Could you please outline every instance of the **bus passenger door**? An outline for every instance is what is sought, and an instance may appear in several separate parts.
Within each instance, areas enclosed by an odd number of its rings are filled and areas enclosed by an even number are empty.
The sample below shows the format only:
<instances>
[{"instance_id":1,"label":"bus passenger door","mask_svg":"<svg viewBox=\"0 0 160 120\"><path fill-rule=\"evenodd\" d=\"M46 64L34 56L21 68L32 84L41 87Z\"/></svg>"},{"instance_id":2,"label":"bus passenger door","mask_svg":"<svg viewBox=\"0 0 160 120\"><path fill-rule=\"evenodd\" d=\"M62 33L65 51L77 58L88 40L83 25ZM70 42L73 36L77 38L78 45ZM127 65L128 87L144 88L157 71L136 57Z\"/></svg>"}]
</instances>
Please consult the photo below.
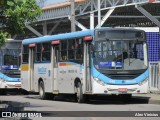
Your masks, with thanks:
<instances>
[{"instance_id":1,"label":"bus passenger door","mask_svg":"<svg viewBox=\"0 0 160 120\"><path fill-rule=\"evenodd\" d=\"M30 44L29 47L29 77L30 87L30 91L34 91L35 90L34 85L34 62L35 48L35 44Z\"/></svg>"},{"instance_id":2,"label":"bus passenger door","mask_svg":"<svg viewBox=\"0 0 160 120\"><path fill-rule=\"evenodd\" d=\"M84 83L83 92L86 93L91 93L92 91L91 76L91 41L85 41L84 44Z\"/></svg>"},{"instance_id":3,"label":"bus passenger door","mask_svg":"<svg viewBox=\"0 0 160 120\"><path fill-rule=\"evenodd\" d=\"M59 40L57 41L52 41L52 50L51 54L52 52L51 57L51 76L52 84L51 85L53 94L57 94L59 92L58 89L58 57L59 47L60 41Z\"/></svg>"}]
</instances>

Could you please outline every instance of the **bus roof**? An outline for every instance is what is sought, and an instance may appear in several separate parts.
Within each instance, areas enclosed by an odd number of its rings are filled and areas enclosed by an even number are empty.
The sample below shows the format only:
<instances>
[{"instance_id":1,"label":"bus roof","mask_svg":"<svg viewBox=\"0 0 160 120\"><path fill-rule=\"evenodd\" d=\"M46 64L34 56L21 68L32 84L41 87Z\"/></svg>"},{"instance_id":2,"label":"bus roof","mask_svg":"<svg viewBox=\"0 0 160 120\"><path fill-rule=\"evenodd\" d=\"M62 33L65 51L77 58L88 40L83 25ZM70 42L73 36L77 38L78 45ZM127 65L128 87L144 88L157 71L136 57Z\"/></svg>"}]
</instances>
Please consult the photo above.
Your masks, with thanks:
<instances>
[{"instance_id":1,"label":"bus roof","mask_svg":"<svg viewBox=\"0 0 160 120\"><path fill-rule=\"evenodd\" d=\"M49 42L49 41L66 39L75 38L87 36L93 35L92 36L94 35L94 30L106 30L104 29L111 30L132 30L137 31L141 31L145 32L142 30L141 30L130 28L117 28L105 27L101 27L103 28L99 28L92 30L88 30L80 31L76 32L66 33L55 35L49 35L41 37L26 39L25 38L22 42L22 44L28 45L26 44L36 43Z\"/></svg>"},{"instance_id":2,"label":"bus roof","mask_svg":"<svg viewBox=\"0 0 160 120\"><path fill-rule=\"evenodd\" d=\"M37 43L45 42L49 41L47 42L55 40L67 39L71 38L82 37L92 35L94 35L94 30L84 30L86 31L81 31L77 32L67 33L55 35L49 35L41 37L26 39L25 38L22 42L22 44L26 44Z\"/></svg>"}]
</instances>

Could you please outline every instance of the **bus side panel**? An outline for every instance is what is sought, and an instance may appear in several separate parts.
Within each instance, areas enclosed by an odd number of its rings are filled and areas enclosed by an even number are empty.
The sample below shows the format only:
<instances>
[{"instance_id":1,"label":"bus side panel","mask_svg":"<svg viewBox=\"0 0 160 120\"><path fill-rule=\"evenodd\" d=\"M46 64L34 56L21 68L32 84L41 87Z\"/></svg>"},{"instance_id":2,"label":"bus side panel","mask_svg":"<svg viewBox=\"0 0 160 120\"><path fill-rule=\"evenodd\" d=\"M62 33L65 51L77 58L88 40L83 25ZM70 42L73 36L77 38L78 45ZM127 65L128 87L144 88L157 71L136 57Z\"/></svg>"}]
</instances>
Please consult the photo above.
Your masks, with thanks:
<instances>
[{"instance_id":1,"label":"bus side panel","mask_svg":"<svg viewBox=\"0 0 160 120\"><path fill-rule=\"evenodd\" d=\"M60 93L75 93L74 86L75 88L74 83L75 79L78 78L80 80L82 80L82 76L83 77L81 73L81 66L78 64L70 62L65 62L67 63L59 63L58 72L58 88Z\"/></svg>"},{"instance_id":2,"label":"bus side panel","mask_svg":"<svg viewBox=\"0 0 160 120\"><path fill-rule=\"evenodd\" d=\"M21 67L21 76L22 84L22 88L28 91L30 91L30 85L29 72L29 65L27 64L22 64Z\"/></svg>"},{"instance_id":3,"label":"bus side panel","mask_svg":"<svg viewBox=\"0 0 160 120\"><path fill-rule=\"evenodd\" d=\"M38 92L39 81L42 80L44 82L45 92L52 92L52 88L53 86L52 82L53 82L51 79L51 68L50 70L51 64L49 63L35 63L34 66L34 84L35 92Z\"/></svg>"},{"instance_id":4,"label":"bus side panel","mask_svg":"<svg viewBox=\"0 0 160 120\"><path fill-rule=\"evenodd\" d=\"M58 88L60 93L74 93L74 76L75 75L71 74L71 72L74 73L75 72L71 66L59 66L58 71Z\"/></svg>"}]
</instances>

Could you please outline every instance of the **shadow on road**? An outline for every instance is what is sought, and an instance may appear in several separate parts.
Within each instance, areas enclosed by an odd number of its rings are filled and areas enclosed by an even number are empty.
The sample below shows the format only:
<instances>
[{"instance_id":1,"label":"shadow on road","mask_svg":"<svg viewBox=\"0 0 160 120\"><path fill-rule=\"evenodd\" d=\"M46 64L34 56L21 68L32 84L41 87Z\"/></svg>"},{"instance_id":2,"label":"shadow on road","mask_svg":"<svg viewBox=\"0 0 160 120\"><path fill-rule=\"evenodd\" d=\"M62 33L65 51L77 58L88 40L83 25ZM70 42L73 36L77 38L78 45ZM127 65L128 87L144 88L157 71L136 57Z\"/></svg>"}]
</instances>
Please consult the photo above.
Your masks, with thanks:
<instances>
[{"instance_id":1,"label":"shadow on road","mask_svg":"<svg viewBox=\"0 0 160 120\"><path fill-rule=\"evenodd\" d=\"M108 104L113 105L117 104L117 105L121 104L119 105L128 104L148 104L149 102L150 97L134 96L132 98L128 99L124 98L120 96L114 95L108 95L106 96L89 96L89 97L86 102L82 103L85 104L101 105ZM58 95L52 100L45 100L48 101L65 102L68 102L77 103L77 102L74 95ZM39 95L31 94L29 95L24 95L23 97L28 99L28 102L30 98L31 99L40 100L40 99ZM1 104L1 100L0 102Z\"/></svg>"},{"instance_id":2,"label":"shadow on road","mask_svg":"<svg viewBox=\"0 0 160 120\"><path fill-rule=\"evenodd\" d=\"M105 96L89 96L89 97L85 103L83 104L92 104L96 105L111 104L148 104L149 102L150 97L132 96L134 97L127 99L129 98L124 98L120 96L114 95L109 95ZM56 97L52 100L47 100L50 101L66 102L73 102L77 103L76 102L75 96L71 95L57 95L59 96L54 96ZM39 99L41 98L37 95L28 95L30 96L26 96L26 98L33 99Z\"/></svg>"}]
</instances>

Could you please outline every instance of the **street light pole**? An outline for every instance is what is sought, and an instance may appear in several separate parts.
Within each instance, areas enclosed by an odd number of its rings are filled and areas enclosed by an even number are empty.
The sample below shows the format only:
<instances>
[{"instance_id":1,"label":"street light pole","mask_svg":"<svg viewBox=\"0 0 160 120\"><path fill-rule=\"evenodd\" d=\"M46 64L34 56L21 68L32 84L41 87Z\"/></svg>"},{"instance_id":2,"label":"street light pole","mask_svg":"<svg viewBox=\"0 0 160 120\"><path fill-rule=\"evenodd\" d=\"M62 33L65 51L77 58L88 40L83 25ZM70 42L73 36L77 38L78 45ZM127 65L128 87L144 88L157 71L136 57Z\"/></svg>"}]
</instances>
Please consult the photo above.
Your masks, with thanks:
<instances>
[{"instance_id":1,"label":"street light pole","mask_svg":"<svg viewBox=\"0 0 160 120\"><path fill-rule=\"evenodd\" d=\"M98 8L98 26L100 29L101 25L101 0L97 0Z\"/></svg>"},{"instance_id":2,"label":"street light pole","mask_svg":"<svg viewBox=\"0 0 160 120\"><path fill-rule=\"evenodd\" d=\"M71 32L75 32L76 31L75 24L75 0L70 0L71 4Z\"/></svg>"}]
</instances>

